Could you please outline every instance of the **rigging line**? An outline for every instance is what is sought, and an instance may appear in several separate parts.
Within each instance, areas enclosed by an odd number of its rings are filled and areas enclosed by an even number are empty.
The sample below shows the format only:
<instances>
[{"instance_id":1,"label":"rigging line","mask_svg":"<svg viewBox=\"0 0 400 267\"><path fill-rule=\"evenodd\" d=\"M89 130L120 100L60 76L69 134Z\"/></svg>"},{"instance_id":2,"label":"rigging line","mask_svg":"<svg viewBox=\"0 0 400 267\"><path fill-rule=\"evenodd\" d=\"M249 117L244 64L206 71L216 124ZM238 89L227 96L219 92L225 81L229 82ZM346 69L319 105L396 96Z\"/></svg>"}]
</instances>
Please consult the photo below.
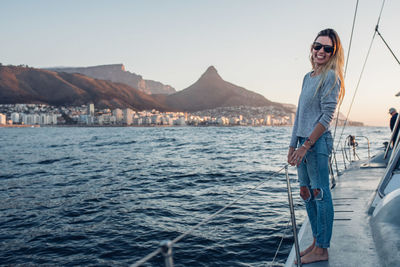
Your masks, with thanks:
<instances>
[{"instance_id":1,"label":"rigging line","mask_svg":"<svg viewBox=\"0 0 400 267\"><path fill-rule=\"evenodd\" d=\"M356 89L351 102L346 118L339 140L337 144L336 150L338 149L344 130L346 127L348 119L352 106L353 105L356 93L357 93L361 78L364 71L367 60L369 56L372 45L376 35L377 31L375 30L369 47L367 54L362 70L357 84ZM383 10L385 2L385 0L383 0L377 23L376 28L374 29L377 29L380 22L381 17Z\"/></svg>"},{"instance_id":2,"label":"rigging line","mask_svg":"<svg viewBox=\"0 0 400 267\"><path fill-rule=\"evenodd\" d=\"M359 0L357 0L354 14L353 19L351 34L349 44L346 60L344 74L344 79L345 79L347 71L348 63L350 55L351 48L353 36L355 24L358 7ZM336 130L338 125L339 117L340 112L341 104L338 106L337 115L337 116L335 124L333 139L334 141L336 134Z\"/></svg>"},{"instance_id":3,"label":"rigging line","mask_svg":"<svg viewBox=\"0 0 400 267\"><path fill-rule=\"evenodd\" d=\"M378 25L377 24L375 31L376 29L376 31L383 41L389 50L396 60L399 65L400 63L400 62L394 53L385 40L381 34L378 29Z\"/></svg>"},{"instance_id":4,"label":"rigging line","mask_svg":"<svg viewBox=\"0 0 400 267\"><path fill-rule=\"evenodd\" d=\"M176 238L172 241L170 246L172 246L201 226L210 221L214 218L220 213L237 202L245 196L247 195L259 187L263 184L268 181L274 177L289 165L285 164L281 169L275 172L267 179L261 182L257 185L243 194L238 197L238 198L219 210L193 227L186 232L182 234ZM135 263L130 266L131 267L136 267L140 266L158 254L161 253L161 248L159 248L154 251Z\"/></svg>"},{"instance_id":5,"label":"rigging line","mask_svg":"<svg viewBox=\"0 0 400 267\"><path fill-rule=\"evenodd\" d=\"M285 164L285 166L281 168L281 169L277 171L268 179L263 181L251 189L246 192L230 203L202 221L190 229L173 240L172 241L172 245L176 244L178 242L185 237L201 226L215 218L215 217L226 209L230 207L244 197L250 193L275 176L288 166L288 164Z\"/></svg>"},{"instance_id":6,"label":"rigging line","mask_svg":"<svg viewBox=\"0 0 400 267\"><path fill-rule=\"evenodd\" d=\"M145 263L152 258L158 254L161 253L161 248L158 248L158 249L151 253L146 256L140 260L136 262L137 263L131 265L130 267L138 267Z\"/></svg>"},{"instance_id":7,"label":"rigging line","mask_svg":"<svg viewBox=\"0 0 400 267\"><path fill-rule=\"evenodd\" d=\"M273 265L278 254L284 238L284 236L287 230L290 223L290 220L289 220L283 233L282 232L282 236L280 242L276 251L273 259L270 265L270 266L274 266Z\"/></svg>"},{"instance_id":8,"label":"rigging line","mask_svg":"<svg viewBox=\"0 0 400 267\"><path fill-rule=\"evenodd\" d=\"M339 145L345 128L346 128L348 120L349 115L353 104L355 99L356 94L358 90L359 86L363 73L365 69L366 64L369 57L369 56L376 34L375 30L368 50L367 55L364 62L361 73L360 74L356 87L349 109L347 113L346 119L344 125L342 129L341 136L340 134L339 140L337 144L336 150L338 150Z\"/></svg>"},{"instance_id":9,"label":"rigging line","mask_svg":"<svg viewBox=\"0 0 400 267\"><path fill-rule=\"evenodd\" d=\"M353 36L355 24L356 18L358 7L359 0L357 0L354 14L352 27L350 39L349 44L347 56L345 66L344 75L344 79L346 76L348 64L351 48Z\"/></svg>"},{"instance_id":10,"label":"rigging line","mask_svg":"<svg viewBox=\"0 0 400 267\"><path fill-rule=\"evenodd\" d=\"M385 2L385 0L383 0L380 12L377 23L377 27L379 25L380 21L384 6Z\"/></svg>"}]
</instances>

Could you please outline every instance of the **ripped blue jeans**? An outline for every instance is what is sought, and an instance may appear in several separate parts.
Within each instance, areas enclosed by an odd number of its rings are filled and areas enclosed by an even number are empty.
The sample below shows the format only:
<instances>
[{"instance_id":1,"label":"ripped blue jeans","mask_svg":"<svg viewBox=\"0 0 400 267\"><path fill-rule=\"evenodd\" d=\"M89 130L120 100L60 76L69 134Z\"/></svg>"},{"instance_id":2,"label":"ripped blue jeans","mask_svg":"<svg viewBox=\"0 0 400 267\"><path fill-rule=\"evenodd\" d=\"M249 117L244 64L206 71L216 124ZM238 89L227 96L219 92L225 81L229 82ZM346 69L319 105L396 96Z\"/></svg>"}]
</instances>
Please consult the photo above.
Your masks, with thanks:
<instances>
[{"instance_id":1,"label":"ripped blue jeans","mask_svg":"<svg viewBox=\"0 0 400 267\"><path fill-rule=\"evenodd\" d=\"M326 131L307 152L297 169L300 186L307 186L310 193L310 197L304 201L311 226L313 235L316 240L316 246L323 248L329 248L332 234L334 212L329 183L329 157L331 153L333 144L333 140L330 132ZM299 137L299 147L303 144L307 138ZM313 189L319 189L319 193L315 197L314 194Z\"/></svg>"}]
</instances>

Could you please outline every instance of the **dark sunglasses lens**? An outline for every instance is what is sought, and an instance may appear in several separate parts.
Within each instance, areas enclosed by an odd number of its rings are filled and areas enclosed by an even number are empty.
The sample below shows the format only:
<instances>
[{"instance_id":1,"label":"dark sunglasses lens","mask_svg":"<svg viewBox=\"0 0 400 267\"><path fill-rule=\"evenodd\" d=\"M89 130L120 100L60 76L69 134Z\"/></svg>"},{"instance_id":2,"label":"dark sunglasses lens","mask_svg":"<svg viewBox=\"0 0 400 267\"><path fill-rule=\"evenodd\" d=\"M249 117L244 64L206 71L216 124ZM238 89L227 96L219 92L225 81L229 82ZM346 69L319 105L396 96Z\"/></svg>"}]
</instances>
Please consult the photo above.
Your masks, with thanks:
<instances>
[{"instance_id":1,"label":"dark sunglasses lens","mask_svg":"<svg viewBox=\"0 0 400 267\"><path fill-rule=\"evenodd\" d=\"M319 50L323 47L322 46L321 44L314 44L313 48L318 51Z\"/></svg>"},{"instance_id":2,"label":"dark sunglasses lens","mask_svg":"<svg viewBox=\"0 0 400 267\"><path fill-rule=\"evenodd\" d=\"M335 49L331 46L325 46L324 49L326 53L332 53L334 50Z\"/></svg>"}]
</instances>

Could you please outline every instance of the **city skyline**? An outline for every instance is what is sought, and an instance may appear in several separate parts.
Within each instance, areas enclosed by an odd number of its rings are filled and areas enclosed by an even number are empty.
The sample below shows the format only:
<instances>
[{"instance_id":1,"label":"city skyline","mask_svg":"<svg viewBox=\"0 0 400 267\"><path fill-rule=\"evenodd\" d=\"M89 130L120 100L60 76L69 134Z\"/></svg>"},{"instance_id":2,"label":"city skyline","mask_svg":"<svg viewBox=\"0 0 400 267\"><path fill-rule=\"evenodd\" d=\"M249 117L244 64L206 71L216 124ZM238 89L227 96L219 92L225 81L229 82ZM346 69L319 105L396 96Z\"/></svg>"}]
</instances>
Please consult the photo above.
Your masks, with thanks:
<instances>
[{"instance_id":1,"label":"city skyline","mask_svg":"<svg viewBox=\"0 0 400 267\"><path fill-rule=\"evenodd\" d=\"M234 107L227 107L191 113L178 111L176 112L161 112L155 109L149 110L135 111L129 108L103 108L97 109L92 102L87 105L75 106L64 106L58 107L45 104L0 104L0 127L14 127L41 125L44 126L48 125L91 126L196 126L282 126L293 125L294 121L294 113L286 114L281 113L281 111L272 109L268 107L248 107L244 106Z\"/></svg>"},{"instance_id":2,"label":"city skyline","mask_svg":"<svg viewBox=\"0 0 400 267\"><path fill-rule=\"evenodd\" d=\"M0 43L0 49L6 52L0 61L4 65L25 64L34 67L76 66L80 67L119 63L125 64L126 70L142 75L146 79L156 80L172 86L178 91L186 88L195 82L208 66L214 65L224 80L258 93L275 102L297 104L304 74L311 69L308 59L309 47L318 30L328 27L336 29L340 35L347 54L356 1L337 1L333 3L318 1L297 2L293 1L206 1L196 2L174 1L101 1L69 2L33 1L16 2L5 0L0 11L0 21L7 26L0 29L4 41ZM400 100L393 96L400 90L399 66L380 38L376 36L350 115L350 120L361 121L368 125L387 126L389 120L388 109L393 106L398 109ZM346 80L346 96L340 111L347 115L381 8L382 2L369 0L359 2ZM400 7L399 1L387 1L383 10L379 29L395 53L399 51L400 43L396 27L400 23L396 12Z\"/></svg>"}]
</instances>

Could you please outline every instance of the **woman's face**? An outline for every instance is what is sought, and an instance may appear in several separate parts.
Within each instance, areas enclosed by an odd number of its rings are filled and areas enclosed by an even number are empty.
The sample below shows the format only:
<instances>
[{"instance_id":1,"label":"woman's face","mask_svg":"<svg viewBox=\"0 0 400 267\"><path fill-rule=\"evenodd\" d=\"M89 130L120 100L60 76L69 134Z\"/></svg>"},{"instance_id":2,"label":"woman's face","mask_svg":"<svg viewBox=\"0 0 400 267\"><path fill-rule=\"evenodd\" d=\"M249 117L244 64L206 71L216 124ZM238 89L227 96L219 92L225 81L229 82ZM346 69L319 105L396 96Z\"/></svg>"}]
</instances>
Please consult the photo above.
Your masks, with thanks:
<instances>
[{"instance_id":1,"label":"woman's face","mask_svg":"<svg viewBox=\"0 0 400 267\"><path fill-rule=\"evenodd\" d=\"M326 64L329 60L333 53L333 44L331 39L327 36L319 36L315 41L313 45L312 52L312 57L315 67L316 68L317 68Z\"/></svg>"}]
</instances>

